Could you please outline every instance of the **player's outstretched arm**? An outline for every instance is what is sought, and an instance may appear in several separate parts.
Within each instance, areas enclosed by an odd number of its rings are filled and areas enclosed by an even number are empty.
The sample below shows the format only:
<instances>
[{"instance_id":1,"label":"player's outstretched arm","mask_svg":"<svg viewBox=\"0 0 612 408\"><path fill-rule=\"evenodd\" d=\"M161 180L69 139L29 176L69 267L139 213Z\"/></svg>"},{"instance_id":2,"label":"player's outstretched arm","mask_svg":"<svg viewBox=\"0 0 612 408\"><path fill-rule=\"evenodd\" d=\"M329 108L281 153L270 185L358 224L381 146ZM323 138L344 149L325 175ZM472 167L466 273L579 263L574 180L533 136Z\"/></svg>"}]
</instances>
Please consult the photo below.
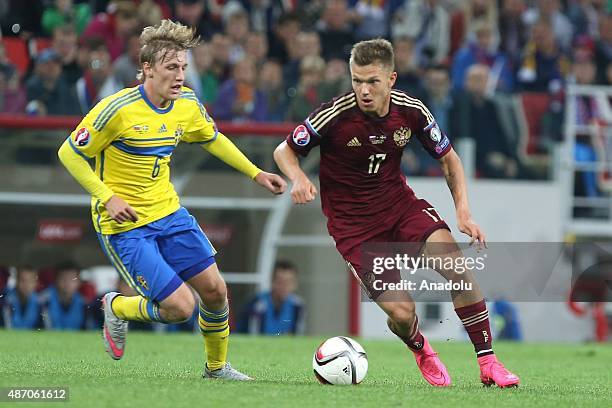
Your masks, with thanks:
<instances>
[{"instance_id":1,"label":"player's outstretched arm","mask_svg":"<svg viewBox=\"0 0 612 408\"><path fill-rule=\"evenodd\" d=\"M257 183L271 192L275 194L282 194L286 188L286 183L284 179L278 175L271 173L264 172L252 163L225 135L219 133L217 137L213 142L203 145L206 150L240 172L248 176Z\"/></svg>"},{"instance_id":2,"label":"player's outstretched arm","mask_svg":"<svg viewBox=\"0 0 612 408\"><path fill-rule=\"evenodd\" d=\"M101 201L105 206L111 218L119 223L130 220L137 221L138 217L134 209L122 199L114 194L114 193L95 173L85 159L81 156L73 149L68 140L66 140L59 149L58 156L61 162L80 185L90 194Z\"/></svg>"},{"instance_id":3,"label":"player's outstretched arm","mask_svg":"<svg viewBox=\"0 0 612 408\"><path fill-rule=\"evenodd\" d=\"M470 244L474 242L478 242L486 247L486 241L484 233L478 225L472 220L467 195L467 185L461 161L453 148L439 160L454 201L458 225L459 230L471 237Z\"/></svg>"},{"instance_id":4,"label":"player's outstretched arm","mask_svg":"<svg viewBox=\"0 0 612 408\"><path fill-rule=\"evenodd\" d=\"M304 204L314 200L317 193L317 189L309 179L300 167L298 158L295 152L288 146L286 141L284 141L274 150L274 157L275 161L282 172L292 182L293 186L291 190L292 201L296 204Z\"/></svg>"}]
</instances>

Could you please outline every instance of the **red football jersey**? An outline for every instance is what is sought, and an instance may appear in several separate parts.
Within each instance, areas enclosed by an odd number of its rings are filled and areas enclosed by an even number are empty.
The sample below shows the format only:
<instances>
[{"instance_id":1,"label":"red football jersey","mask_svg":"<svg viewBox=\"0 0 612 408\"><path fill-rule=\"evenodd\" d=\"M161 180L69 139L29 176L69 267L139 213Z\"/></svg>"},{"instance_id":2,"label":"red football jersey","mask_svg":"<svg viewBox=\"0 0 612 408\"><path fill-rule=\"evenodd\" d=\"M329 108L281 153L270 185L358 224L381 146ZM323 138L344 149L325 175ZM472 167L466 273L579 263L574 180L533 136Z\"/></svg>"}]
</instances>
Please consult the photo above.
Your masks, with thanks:
<instances>
[{"instance_id":1,"label":"red football jersey","mask_svg":"<svg viewBox=\"0 0 612 408\"><path fill-rule=\"evenodd\" d=\"M314 146L320 146L321 154L319 177L323 212L327 216L330 233L335 236L349 229L358 230L381 223L390 218L395 218L401 207L408 207L416 198L400 168L402 152L414 135L433 158L439 159L451 150L450 140L439 128L430 112L420 100L411 97L399 90L391 90L390 112L382 118L368 116L358 107L355 92L350 92L324 104L314 112L287 137L287 143L299 155L306 156Z\"/></svg>"}]
</instances>

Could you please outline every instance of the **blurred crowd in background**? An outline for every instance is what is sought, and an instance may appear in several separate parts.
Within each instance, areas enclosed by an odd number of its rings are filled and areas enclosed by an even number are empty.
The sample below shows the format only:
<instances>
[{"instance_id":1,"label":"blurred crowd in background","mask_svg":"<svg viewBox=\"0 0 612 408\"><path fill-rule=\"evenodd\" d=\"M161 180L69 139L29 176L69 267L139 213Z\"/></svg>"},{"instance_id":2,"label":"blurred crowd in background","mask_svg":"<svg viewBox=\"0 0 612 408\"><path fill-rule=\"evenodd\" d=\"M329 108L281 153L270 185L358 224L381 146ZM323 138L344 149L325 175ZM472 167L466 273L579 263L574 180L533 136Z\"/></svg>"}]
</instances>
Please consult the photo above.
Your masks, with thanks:
<instances>
[{"instance_id":1,"label":"blurred crowd in background","mask_svg":"<svg viewBox=\"0 0 612 408\"><path fill-rule=\"evenodd\" d=\"M566 83L609 85L612 81L612 17L609 0L313 0L111 0L0 0L0 21L3 37L0 49L0 113L26 112L33 115L84 115L98 101L124 87L137 86L139 35L143 27L169 17L196 28L204 42L191 53L186 82L218 121L298 122L323 102L350 89L351 83L347 61L353 42L380 36L392 40L396 50L397 87L424 101L453 141L468 137L476 141L477 176L493 178L541 178L533 159L548 155L562 137L563 101ZM410 174L438 175L438 166L411 152L404 169ZM588 122L598 115L598 107L586 99L580 105L577 121ZM537 140L525 143L518 128L524 118L538 129ZM518 94L521 98L523 113L507 101Z\"/></svg>"},{"instance_id":2,"label":"blurred crowd in background","mask_svg":"<svg viewBox=\"0 0 612 408\"><path fill-rule=\"evenodd\" d=\"M476 176L492 178L541 178L536 159L547 157L562 138L564 89L567 83L611 85L612 77L612 17L609 0L173 0L0 0L0 20L3 37L0 52L0 113L26 112L33 115L84 115L98 101L124 87L137 86L139 35L144 26L157 24L162 18L171 18L196 28L204 42L192 52L186 81L217 121L298 122L323 102L350 89L351 83L347 60L354 41L384 36L393 42L396 52L397 88L423 100L453 141L471 137L476 143ZM417 153L410 153L404 168L408 174L439 175L439 167ZM587 97L580 100L576 121L585 124L598 117L599 107ZM537 137L525 143L521 123L527 121L531 134L537 128ZM510 101L520 97L519 108ZM592 153L587 142L585 157Z\"/></svg>"}]
</instances>

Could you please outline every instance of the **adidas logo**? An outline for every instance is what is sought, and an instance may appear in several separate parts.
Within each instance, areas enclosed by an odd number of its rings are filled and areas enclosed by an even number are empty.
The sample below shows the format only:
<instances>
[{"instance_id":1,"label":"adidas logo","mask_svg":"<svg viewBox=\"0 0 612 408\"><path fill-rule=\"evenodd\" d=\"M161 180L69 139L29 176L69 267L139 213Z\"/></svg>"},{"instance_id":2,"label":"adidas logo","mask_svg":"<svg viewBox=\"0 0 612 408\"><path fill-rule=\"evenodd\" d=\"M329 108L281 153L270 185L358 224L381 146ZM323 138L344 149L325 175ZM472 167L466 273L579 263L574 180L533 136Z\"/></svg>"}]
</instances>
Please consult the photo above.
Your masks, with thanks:
<instances>
[{"instance_id":1,"label":"adidas logo","mask_svg":"<svg viewBox=\"0 0 612 408\"><path fill-rule=\"evenodd\" d=\"M351 147L357 147L361 146L361 144L357 138L358 137L355 137L349 141L346 146Z\"/></svg>"},{"instance_id":2,"label":"adidas logo","mask_svg":"<svg viewBox=\"0 0 612 408\"><path fill-rule=\"evenodd\" d=\"M161 124L163 125L158 129L158 133L163 133L167 132L167 128L165 124Z\"/></svg>"}]
</instances>

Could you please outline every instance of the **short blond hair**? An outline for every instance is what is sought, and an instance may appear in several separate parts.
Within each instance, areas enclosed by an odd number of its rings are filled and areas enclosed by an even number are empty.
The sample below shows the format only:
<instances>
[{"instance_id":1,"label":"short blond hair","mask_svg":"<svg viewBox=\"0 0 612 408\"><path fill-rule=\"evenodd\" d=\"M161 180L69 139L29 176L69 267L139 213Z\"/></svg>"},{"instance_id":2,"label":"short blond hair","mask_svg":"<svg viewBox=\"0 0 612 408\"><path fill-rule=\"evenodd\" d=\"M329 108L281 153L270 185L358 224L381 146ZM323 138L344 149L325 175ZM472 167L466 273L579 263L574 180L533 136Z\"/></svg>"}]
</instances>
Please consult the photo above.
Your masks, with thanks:
<instances>
[{"instance_id":1,"label":"short blond hair","mask_svg":"<svg viewBox=\"0 0 612 408\"><path fill-rule=\"evenodd\" d=\"M142 67L145 62L154 66L155 62L164 60L168 52L173 51L181 51L191 49L197 46L200 41L200 37L195 35L195 30L179 23L166 19L156 26L149 26L144 29L140 36L141 51L139 55L140 69L136 78L143 83L144 79ZM158 55L162 50L164 54Z\"/></svg>"},{"instance_id":2,"label":"short blond hair","mask_svg":"<svg viewBox=\"0 0 612 408\"><path fill-rule=\"evenodd\" d=\"M392 71L395 69L394 62L394 53L392 44L388 40L379 38L358 42L352 47L349 63L351 65L364 66L377 63Z\"/></svg>"}]
</instances>

